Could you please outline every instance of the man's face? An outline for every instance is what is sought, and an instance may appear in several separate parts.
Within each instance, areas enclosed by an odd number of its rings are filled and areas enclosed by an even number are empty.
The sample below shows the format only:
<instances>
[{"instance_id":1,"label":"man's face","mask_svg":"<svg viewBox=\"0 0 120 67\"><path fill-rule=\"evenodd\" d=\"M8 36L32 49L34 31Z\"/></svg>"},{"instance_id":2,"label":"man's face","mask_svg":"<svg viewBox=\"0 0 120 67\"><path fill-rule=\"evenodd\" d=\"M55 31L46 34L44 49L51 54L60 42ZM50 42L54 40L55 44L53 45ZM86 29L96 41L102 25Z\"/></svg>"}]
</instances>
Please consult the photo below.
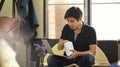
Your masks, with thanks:
<instances>
[{"instance_id":1,"label":"man's face","mask_svg":"<svg viewBox=\"0 0 120 67\"><path fill-rule=\"evenodd\" d=\"M80 22L74 18L72 17L68 17L67 19L69 27L73 30L75 30L78 26Z\"/></svg>"}]
</instances>

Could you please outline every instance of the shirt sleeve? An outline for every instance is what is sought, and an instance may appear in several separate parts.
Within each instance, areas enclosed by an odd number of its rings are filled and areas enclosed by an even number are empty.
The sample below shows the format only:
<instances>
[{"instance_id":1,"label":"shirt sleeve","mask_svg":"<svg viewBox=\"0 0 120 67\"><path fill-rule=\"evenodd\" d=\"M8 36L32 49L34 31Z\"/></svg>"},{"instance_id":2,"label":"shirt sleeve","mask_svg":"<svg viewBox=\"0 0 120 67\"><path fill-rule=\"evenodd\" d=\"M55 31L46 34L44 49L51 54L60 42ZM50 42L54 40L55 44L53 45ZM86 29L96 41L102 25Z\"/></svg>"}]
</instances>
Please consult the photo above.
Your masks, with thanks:
<instances>
[{"instance_id":1,"label":"shirt sleeve","mask_svg":"<svg viewBox=\"0 0 120 67\"><path fill-rule=\"evenodd\" d=\"M62 33L60 38L66 40L67 38L67 26L66 24L63 28Z\"/></svg>"},{"instance_id":2,"label":"shirt sleeve","mask_svg":"<svg viewBox=\"0 0 120 67\"><path fill-rule=\"evenodd\" d=\"M97 42L96 34L95 29L91 27L90 31L89 32L89 37L90 41L89 39L89 45L94 44L98 43Z\"/></svg>"}]
</instances>

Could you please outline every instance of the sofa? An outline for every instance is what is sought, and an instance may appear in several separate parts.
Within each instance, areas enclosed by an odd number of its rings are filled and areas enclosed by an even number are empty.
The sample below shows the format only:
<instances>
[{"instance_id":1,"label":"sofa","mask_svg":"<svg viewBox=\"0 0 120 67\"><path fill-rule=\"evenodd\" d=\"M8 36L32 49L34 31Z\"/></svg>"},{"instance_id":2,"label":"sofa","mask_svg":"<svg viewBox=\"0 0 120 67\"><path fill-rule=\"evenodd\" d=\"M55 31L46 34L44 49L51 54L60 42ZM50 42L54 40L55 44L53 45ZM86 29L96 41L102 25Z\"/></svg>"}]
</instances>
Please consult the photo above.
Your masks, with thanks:
<instances>
[{"instance_id":1,"label":"sofa","mask_svg":"<svg viewBox=\"0 0 120 67\"><path fill-rule=\"evenodd\" d=\"M119 49L118 45L118 41L116 40L98 40L97 53L95 57L96 61L96 64L92 66L97 67L106 67L104 66L108 67L107 66L118 61L120 59L118 58L120 53L119 52L118 47ZM62 51L59 51L56 49L57 45L58 39L47 39L50 44L50 46L51 46L53 51L56 53L60 52ZM35 48L32 44L31 47L31 61L37 61L38 62L37 65L39 64L39 59L37 58L39 58L34 50L35 50ZM40 38L36 38L38 39L35 39L33 43L37 43L41 44L42 43ZM44 59L44 63L46 67L47 65L47 61L46 63L47 59L47 56L50 54L47 54ZM106 62L108 65L106 66ZM61 54L63 53L58 53Z\"/></svg>"},{"instance_id":2,"label":"sofa","mask_svg":"<svg viewBox=\"0 0 120 67\"><path fill-rule=\"evenodd\" d=\"M97 46L97 48L95 58L95 65L94 63L93 67L100 67L98 66L105 67L109 67L110 65L110 64L107 58L102 50ZM54 53L55 54L63 56L64 52L64 50L58 50L57 48L58 44L55 44L52 48L52 49ZM47 66L47 59L50 54L48 52L47 54L44 58L44 66ZM71 67L73 66L80 67L75 64L71 64L65 67Z\"/></svg>"}]
</instances>

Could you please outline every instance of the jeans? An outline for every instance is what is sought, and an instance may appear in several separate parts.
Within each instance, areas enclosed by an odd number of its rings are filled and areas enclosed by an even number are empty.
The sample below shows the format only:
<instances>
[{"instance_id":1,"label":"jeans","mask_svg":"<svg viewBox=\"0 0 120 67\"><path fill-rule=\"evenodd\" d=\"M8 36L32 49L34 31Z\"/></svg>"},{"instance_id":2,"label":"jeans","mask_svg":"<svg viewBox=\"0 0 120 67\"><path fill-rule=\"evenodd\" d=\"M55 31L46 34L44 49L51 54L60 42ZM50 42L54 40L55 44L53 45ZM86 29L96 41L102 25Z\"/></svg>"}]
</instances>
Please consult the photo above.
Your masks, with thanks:
<instances>
[{"instance_id":1,"label":"jeans","mask_svg":"<svg viewBox=\"0 0 120 67\"><path fill-rule=\"evenodd\" d=\"M48 67L63 67L70 64L75 63L79 66L82 67L92 67L92 66L94 63L94 56L90 54L86 54L86 55L78 57L74 59L70 60L66 58L61 57L57 57L53 55L52 55L48 57L48 62L47 60L48 64Z\"/></svg>"}]
</instances>

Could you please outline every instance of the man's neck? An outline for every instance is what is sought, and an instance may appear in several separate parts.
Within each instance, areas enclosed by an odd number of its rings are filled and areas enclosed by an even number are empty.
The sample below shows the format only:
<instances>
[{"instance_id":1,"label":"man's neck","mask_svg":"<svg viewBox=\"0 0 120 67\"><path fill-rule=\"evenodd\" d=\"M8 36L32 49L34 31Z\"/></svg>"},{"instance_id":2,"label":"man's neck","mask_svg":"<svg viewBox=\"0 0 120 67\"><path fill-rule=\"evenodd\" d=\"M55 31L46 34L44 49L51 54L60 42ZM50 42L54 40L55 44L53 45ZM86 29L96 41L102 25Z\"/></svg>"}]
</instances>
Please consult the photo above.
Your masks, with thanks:
<instances>
[{"instance_id":1,"label":"man's neck","mask_svg":"<svg viewBox=\"0 0 120 67\"><path fill-rule=\"evenodd\" d=\"M82 21L79 25L74 31L77 33L81 32L81 30L83 25Z\"/></svg>"}]
</instances>

